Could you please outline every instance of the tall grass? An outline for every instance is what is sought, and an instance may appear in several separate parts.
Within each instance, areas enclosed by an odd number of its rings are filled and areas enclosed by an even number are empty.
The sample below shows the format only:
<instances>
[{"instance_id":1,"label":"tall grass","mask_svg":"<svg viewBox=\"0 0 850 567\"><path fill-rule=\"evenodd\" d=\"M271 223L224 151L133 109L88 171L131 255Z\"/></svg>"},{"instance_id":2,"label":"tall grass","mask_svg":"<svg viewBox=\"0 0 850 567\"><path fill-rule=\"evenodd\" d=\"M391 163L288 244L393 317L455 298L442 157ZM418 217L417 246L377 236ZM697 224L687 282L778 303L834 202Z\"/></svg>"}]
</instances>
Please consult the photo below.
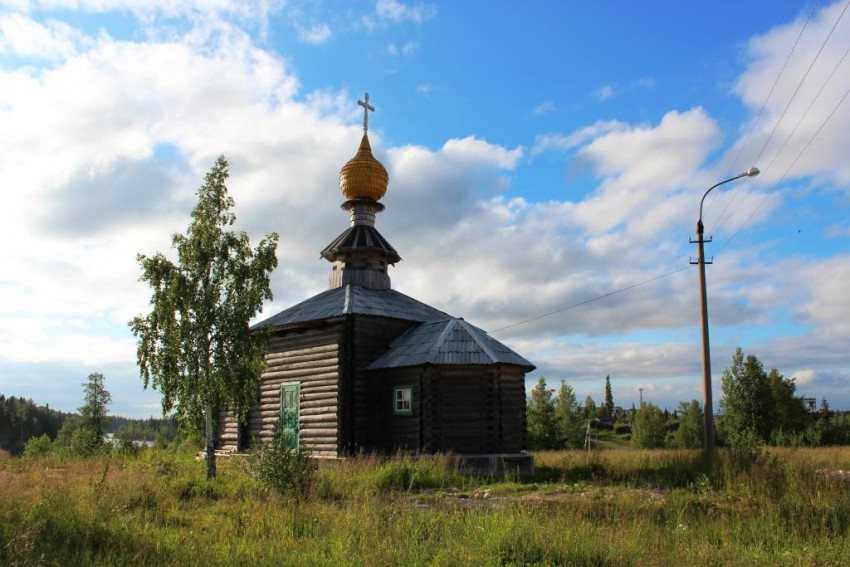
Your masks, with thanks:
<instances>
[{"instance_id":1,"label":"tall grass","mask_svg":"<svg viewBox=\"0 0 850 567\"><path fill-rule=\"evenodd\" d=\"M300 500L264 491L245 471L242 459L222 460L217 481L206 482L203 464L183 455L147 450L137 457L117 456L80 460L8 459L0 462L0 565L391 565L664 565L708 563L724 565L850 565L850 484L839 471L850 470L850 449L770 450L748 467L739 466L728 453L720 452L716 461L705 461L700 454L682 451L623 451L543 453L537 456L537 476L523 480L483 480L459 474L446 459L384 459L365 457L321 466L311 496Z\"/></svg>"}]
</instances>

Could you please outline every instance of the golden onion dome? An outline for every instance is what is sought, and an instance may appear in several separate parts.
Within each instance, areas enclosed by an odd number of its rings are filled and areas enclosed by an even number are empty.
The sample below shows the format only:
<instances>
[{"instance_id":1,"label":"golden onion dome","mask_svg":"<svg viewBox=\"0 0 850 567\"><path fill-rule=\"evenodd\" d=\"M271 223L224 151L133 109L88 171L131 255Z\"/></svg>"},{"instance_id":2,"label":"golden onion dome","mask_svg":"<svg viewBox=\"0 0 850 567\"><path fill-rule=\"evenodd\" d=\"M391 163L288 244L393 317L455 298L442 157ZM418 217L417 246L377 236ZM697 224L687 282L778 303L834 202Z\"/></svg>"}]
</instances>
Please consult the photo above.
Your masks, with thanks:
<instances>
[{"instance_id":1,"label":"golden onion dome","mask_svg":"<svg viewBox=\"0 0 850 567\"><path fill-rule=\"evenodd\" d=\"M371 147L367 136L364 132L357 154L342 167L340 174L340 188L344 196L349 200L362 199L380 200L386 192L389 179L386 169L372 154Z\"/></svg>"}]
</instances>

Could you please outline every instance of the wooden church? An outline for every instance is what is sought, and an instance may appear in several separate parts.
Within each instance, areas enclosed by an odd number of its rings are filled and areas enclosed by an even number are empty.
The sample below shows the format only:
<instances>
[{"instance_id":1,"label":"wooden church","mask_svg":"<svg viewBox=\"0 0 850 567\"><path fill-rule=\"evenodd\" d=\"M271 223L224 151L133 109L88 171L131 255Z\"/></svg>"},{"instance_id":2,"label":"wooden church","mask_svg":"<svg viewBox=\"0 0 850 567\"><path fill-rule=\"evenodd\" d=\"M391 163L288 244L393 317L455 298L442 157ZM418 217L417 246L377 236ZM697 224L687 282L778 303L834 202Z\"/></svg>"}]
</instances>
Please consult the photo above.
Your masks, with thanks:
<instances>
[{"instance_id":1,"label":"wooden church","mask_svg":"<svg viewBox=\"0 0 850 567\"><path fill-rule=\"evenodd\" d=\"M318 457L343 457L359 453L444 453L521 458L526 445L525 374L535 368L530 362L473 325L392 289L387 268L402 258L374 226L389 180L385 167L373 157L368 136L368 110L373 110L366 95L364 103L364 134L356 154L340 171L340 187L346 200L341 208L349 214L349 226L320 253L332 265L328 289L257 324L251 329L269 333L268 367L261 378L259 403L250 411L248 424L240 424L225 411L220 414L217 438L219 449L238 450L270 437L275 423L281 419L292 444L300 442Z\"/></svg>"}]
</instances>

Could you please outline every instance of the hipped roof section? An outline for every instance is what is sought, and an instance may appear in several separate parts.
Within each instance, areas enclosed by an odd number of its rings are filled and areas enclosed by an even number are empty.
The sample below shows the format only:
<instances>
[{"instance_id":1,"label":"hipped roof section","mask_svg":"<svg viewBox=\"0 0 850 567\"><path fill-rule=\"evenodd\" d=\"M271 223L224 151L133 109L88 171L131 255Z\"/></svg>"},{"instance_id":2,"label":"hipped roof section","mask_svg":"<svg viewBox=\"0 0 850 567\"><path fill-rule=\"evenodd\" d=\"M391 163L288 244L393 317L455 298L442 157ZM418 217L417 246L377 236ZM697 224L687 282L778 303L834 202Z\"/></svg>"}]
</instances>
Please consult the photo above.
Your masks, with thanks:
<instances>
[{"instance_id":1,"label":"hipped roof section","mask_svg":"<svg viewBox=\"0 0 850 567\"><path fill-rule=\"evenodd\" d=\"M355 284L347 284L343 286L325 291L256 324L251 327L251 331L263 329L276 328L294 324L305 323L337 318L349 315L359 315L390 318L418 322L425 322L446 319L450 315L392 289L380 290L367 289Z\"/></svg>"},{"instance_id":2,"label":"hipped roof section","mask_svg":"<svg viewBox=\"0 0 850 567\"><path fill-rule=\"evenodd\" d=\"M518 366L528 372L536 368L529 361L489 335L484 331L459 318L450 318L441 320L428 322L407 331L391 344L389 350L367 367L372 370L417 366L426 364L443 365L487 365L502 364Z\"/></svg>"}]
</instances>

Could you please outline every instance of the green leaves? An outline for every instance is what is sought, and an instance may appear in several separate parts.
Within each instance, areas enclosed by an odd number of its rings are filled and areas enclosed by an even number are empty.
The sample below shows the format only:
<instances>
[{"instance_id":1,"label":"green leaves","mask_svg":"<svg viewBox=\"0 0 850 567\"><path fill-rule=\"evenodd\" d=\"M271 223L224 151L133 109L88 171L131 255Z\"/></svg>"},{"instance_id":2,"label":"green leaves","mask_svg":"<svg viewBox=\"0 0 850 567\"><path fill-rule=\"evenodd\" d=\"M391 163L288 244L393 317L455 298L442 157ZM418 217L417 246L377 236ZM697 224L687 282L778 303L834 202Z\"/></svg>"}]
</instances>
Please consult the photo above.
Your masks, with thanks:
<instances>
[{"instance_id":1,"label":"green leaves","mask_svg":"<svg viewBox=\"0 0 850 567\"><path fill-rule=\"evenodd\" d=\"M137 360L144 385L159 389L163 395L162 405L164 414L176 408L178 418L199 429L207 406L216 409L226 406L243 420L255 398L259 377L264 368L264 349L261 339L252 337L247 322L261 310L263 301L272 299L269 275L277 265L276 250L278 238L274 233L268 235L252 250L247 233L227 230L235 223L235 215L231 212L234 202L227 192L226 181L229 175L229 164L223 154L217 160L197 192L197 200L186 234L175 234L171 242L177 253L176 264L159 252L151 257L137 256L142 271L141 280L149 284L152 290L150 313L136 317L129 323L134 335L138 337Z\"/></svg>"}]
</instances>

